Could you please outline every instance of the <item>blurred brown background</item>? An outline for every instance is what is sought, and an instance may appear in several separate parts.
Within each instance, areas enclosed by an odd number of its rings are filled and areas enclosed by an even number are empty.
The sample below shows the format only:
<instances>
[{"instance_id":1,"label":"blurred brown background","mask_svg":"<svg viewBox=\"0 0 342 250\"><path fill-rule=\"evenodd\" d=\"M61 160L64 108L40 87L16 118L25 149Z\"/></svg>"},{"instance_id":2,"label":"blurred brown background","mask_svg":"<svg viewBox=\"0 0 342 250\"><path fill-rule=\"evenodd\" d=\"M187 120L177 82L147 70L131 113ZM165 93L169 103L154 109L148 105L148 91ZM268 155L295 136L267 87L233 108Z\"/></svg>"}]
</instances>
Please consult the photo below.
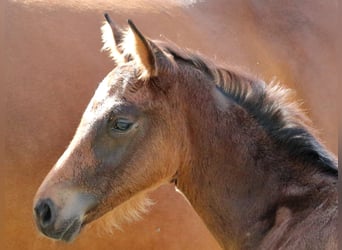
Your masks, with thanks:
<instances>
[{"instance_id":1,"label":"blurred brown background","mask_svg":"<svg viewBox=\"0 0 342 250\"><path fill-rule=\"evenodd\" d=\"M296 90L298 99L304 102L304 106L325 143L332 152L337 153L338 117L338 80L340 75L337 51L337 38L341 32L337 22L338 14L337 1L295 1L249 0L243 1L225 0L199 1L161 0L95 1L87 0L83 1L3 0L0 7L0 74L2 123L0 128L2 141L1 155L0 230L1 249L202 249L218 249L218 245L194 211L179 194L175 193L172 186L164 186L151 195L157 203L143 220L124 227L124 231L113 230L112 234L103 232L101 219L93 223L70 245L45 239L36 232L32 216L32 199L40 183L69 143L85 108L97 85L113 66L105 53L100 53L101 44L100 29L104 12L108 12L118 24L125 25L128 18L132 19L144 34L155 39L170 40L181 46L198 51L219 63L239 67L269 82L274 77L284 84Z\"/></svg>"}]
</instances>

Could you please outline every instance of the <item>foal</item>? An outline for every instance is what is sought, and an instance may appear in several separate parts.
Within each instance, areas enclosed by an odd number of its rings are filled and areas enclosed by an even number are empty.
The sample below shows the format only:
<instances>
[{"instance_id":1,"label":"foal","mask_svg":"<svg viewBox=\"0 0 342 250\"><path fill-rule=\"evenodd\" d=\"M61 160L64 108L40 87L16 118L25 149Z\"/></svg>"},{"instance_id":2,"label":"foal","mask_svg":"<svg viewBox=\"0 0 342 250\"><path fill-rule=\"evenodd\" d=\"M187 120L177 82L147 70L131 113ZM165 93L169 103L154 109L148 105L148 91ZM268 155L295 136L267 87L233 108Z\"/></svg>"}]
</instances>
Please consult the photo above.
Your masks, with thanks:
<instances>
[{"instance_id":1,"label":"foal","mask_svg":"<svg viewBox=\"0 0 342 250\"><path fill-rule=\"evenodd\" d=\"M45 179L36 195L34 208L37 224L42 233L52 238L70 241L76 237L84 225L112 210L117 224L139 217L146 204L146 193L165 183L173 182L183 192L209 229L224 249L337 249L337 181L338 175L336 159L326 150L314 136L303 113L288 98L288 91L273 84L267 85L260 81L236 72L218 67L200 57L167 44L150 40L144 37L130 20L128 29L125 33L106 16L107 22L103 28L104 48L110 52L116 66L99 85L83 116L72 142Z\"/></svg>"}]
</instances>

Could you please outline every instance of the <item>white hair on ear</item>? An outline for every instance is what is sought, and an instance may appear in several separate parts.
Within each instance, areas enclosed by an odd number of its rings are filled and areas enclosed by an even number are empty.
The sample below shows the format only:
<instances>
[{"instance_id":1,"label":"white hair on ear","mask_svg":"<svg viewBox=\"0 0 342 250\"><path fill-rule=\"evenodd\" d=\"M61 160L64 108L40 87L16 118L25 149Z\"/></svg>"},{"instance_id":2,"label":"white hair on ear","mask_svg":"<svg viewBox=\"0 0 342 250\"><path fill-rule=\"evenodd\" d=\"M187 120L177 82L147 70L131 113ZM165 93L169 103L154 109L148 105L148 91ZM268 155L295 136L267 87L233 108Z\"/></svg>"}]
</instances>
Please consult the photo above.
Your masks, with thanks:
<instances>
[{"instance_id":1,"label":"white hair on ear","mask_svg":"<svg viewBox=\"0 0 342 250\"><path fill-rule=\"evenodd\" d=\"M124 56L131 55L135 58L133 59L138 59L135 57L139 57L136 54L136 44L135 37L133 32L129 27L124 33L123 42L119 45L122 51Z\"/></svg>"},{"instance_id":2,"label":"white hair on ear","mask_svg":"<svg viewBox=\"0 0 342 250\"><path fill-rule=\"evenodd\" d=\"M150 77L151 77L151 67L155 68L154 67L154 65L148 65L148 63L146 63L146 59L148 51L145 48L141 41L142 40L137 40L137 38L131 28L129 28L125 31L123 41L119 46L123 52L123 56L125 57L132 56L136 64L139 68L140 70L139 79L146 79Z\"/></svg>"},{"instance_id":3,"label":"white hair on ear","mask_svg":"<svg viewBox=\"0 0 342 250\"><path fill-rule=\"evenodd\" d=\"M108 22L104 22L103 26L101 27L103 47L102 47L101 51L108 51L111 58L117 63L123 62L124 60L124 56L118 51L117 46L118 46L115 42L114 34L110 25Z\"/></svg>"}]
</instances>

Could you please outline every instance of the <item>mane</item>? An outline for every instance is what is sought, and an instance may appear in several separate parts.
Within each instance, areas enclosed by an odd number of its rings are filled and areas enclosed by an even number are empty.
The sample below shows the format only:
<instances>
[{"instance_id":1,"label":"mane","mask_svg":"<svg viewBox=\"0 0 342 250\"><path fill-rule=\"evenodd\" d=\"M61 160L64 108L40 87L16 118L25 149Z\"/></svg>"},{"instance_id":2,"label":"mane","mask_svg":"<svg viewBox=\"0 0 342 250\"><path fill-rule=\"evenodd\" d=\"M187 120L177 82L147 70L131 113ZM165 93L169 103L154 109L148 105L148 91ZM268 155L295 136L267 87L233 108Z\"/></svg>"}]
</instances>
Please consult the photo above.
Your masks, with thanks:
<instances>
[{"instance_id":1,"label":"mane","mask_svg":"<svg viewBox=\"0 0 342 250\"><path fill-rule=\"evenodd\" d=\"M176 62L182 62L192 66L208 75L216 85L216 87L228 97L247 111L265 130L276 145L286 150L290 156L295 158L306 164L317 166L318 170L331 175L338 176L337 163L336 161L314 135L315 132L311 125L311 122L295 101L292 95L293 92L273 82L266 84L264 82L238 72L218 67L208 60L197 54L163 43L157 43L165 53L171 54Z\"/></svg>"}]
</instances>

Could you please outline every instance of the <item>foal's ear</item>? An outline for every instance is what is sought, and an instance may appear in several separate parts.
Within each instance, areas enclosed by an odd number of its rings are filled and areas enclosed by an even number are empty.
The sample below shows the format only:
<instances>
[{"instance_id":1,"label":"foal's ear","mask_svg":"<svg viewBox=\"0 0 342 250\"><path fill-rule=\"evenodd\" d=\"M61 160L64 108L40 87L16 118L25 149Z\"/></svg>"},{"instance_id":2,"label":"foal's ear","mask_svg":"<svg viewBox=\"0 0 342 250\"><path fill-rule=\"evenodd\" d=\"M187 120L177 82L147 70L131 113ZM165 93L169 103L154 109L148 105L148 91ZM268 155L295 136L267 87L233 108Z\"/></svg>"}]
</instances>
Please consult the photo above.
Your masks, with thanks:
<instances>
[{"instance_id":1,"label":"foal's ear","mask_svg":"<svg viewBox=\"0 0 342 250\"><path fill-rule=\"evenodd\" d=\"M122 51L119 45L122 41L124 36L124 32L113 22L107 13L104 14L106 21L102 27L101 26L103 44L102 51L109 51L109 53L112 58L117 64L123 62L124 62L124 56L122 55Z\"/></svg>"},{"instance_id":2,"label":"foal's ear","mask_svg":"<svg viewBox=\"0 0 342 250\"><path fill-rule=\"evenodd\" d=\"M157 76L158 72L156 62L156 58L153 52L152 45L150 41L144 37L131 20L127 20L130 28L124 42L125 50L127 53L131 54L141 68L142 70L141 78L146 78L154 76Z\"/></svg>"}]
</instances>

